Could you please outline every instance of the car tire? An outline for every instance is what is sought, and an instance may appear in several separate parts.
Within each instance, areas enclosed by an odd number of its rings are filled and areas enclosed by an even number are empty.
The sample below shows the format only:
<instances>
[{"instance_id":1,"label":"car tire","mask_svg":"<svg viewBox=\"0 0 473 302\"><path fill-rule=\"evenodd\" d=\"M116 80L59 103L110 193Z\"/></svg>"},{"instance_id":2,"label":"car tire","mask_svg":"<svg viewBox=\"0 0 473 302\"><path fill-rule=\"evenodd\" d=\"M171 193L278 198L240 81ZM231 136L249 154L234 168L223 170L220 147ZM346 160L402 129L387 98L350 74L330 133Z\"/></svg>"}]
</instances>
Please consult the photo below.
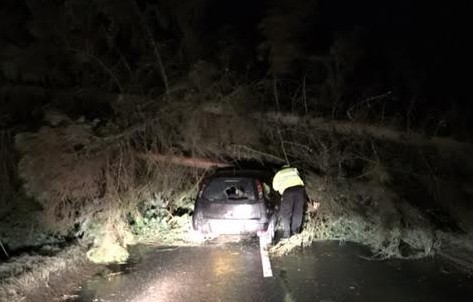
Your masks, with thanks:
<instances>
[{"instance_id":1,"label":"car tire","mask_svg":"<svg viewBox=\"0 0 473 302\"><path fill-rule=\"evenodd\" d=\"M212 237L209 231L209 227L207 221L203 216L203 213L200 211L195 211L194 214L190 228L190 233L191 241L198 242L202 242L206 240L211 239Z\"/></svg>"},{"instance_id":2,"label":"car tire","mask_svg":"<svg viewBox=\"0 0 473 302\"><path fill-rule=\"evenodd\" d=\"M190 226L189 230L189 234L188 238L189 242L194 243L199 243L203 241L204 239L204 237L200 231L196 230L195 230L193 226Z\"/></svg>"}]
</instances>

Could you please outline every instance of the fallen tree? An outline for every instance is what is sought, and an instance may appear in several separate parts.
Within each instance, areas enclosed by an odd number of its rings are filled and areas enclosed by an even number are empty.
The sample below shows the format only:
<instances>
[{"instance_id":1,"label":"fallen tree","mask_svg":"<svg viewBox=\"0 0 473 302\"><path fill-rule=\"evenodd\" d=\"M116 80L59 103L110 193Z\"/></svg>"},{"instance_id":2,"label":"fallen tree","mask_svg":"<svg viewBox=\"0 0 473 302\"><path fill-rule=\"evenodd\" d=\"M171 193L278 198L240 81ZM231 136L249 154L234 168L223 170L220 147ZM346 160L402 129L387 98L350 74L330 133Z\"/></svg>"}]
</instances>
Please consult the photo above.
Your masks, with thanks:
<instances>
[{"instance_id":1,"label":"fallen tree","mask_svg":"<svg viewBox=\"0 0 473 302\"><path fill-rule=\"evenodd\" d=\"M473 145L469 142L462 142L449 137L428 136L409 129L406 131L401 131L388 126L368 124L352 121L334 120L318 117L315 118L298 116L293 114L284 114L273 112L271 113L255 114L255 118L262 121L266 121L284 126L294 126L307 128L314 131L334 132L343 135L353 135L361 137L368 136L375 139L391 141L395 143L407 145L415 147L432 147L442 151L449 151L453 152L458 151L464 152L470 154L473 150Z\"/></svg>"},{"instance_id":2,"label":"fallen tree","mask_svg":"<svg viewBox=\"0 0 473 302\"><path fill-rule=\"evenodd\" d=\"M429 200L433 191L429 184L420 186L420 179L445 178L457 168L458 162L452 160L446 151L466 156L471 148L469 144L445 138L428 138L416 133L405 133L385 127L284 114L266 113L242 115L228 108L198 106L193 109L184 111L162 108L159 115L148 114L138 123L96 125L91 121L66 119L60 123L42 128L35 133L17 135L17 147L22 155L19 167L27 192L43 204L48 223L63 231L76 229L76 233L95 242L89 256L93 258L122 260L126 258L125 246L131 242L130 233L158 230L169 232L176 229L164 227L169 223L176 223L173 212L179 208L192 212L192 198L195 194L196 184L206 168L223 166L243 160L279 164L289 160L307 174L319 176L307 179L313 199L321 201L320 216L310 217L304 234L306 243L318 239L350 240L368 244L379 257L406 257L405 244L411 248L410 256L421 256L431 254L438 245L435 229L435 216L429 216L428 210L434 207L416 200L412 194L405 190L407 185L416 185L425 200ZM121 250L117 258L103 253L110 250ZM406 219L421 215L425 220ZM438 198L437 204L443 204L444 198ZM167 115L162 112L174 112Z\"/></svg>"},{"instance_id":3,"label":"fallen tree","mask_svg":"<svg viewBox=\"0 0 473 302\"><path fill-rule=\"evenodd\" d=\"M147 160L164 163L168 163L177 165L190 167L202 169L208 169L222 167L229 167L233 164L214 161L208 159L202 158L192 158L180 156L173 155L153 154L147 154L138 154L138 157Z\"/></svg>"}]
</instances>

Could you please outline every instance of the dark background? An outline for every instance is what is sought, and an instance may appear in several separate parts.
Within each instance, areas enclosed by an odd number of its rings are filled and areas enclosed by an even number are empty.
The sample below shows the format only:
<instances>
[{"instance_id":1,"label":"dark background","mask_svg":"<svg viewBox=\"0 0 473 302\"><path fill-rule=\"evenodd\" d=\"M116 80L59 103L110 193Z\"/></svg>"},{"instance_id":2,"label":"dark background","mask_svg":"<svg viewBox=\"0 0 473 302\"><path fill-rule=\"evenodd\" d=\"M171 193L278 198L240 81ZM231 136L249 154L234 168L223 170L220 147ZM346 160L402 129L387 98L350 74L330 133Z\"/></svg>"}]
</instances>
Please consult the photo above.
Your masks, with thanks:
<instances>
[{"instance_id":1,"label":"dark background","mask_svg":"<svg viewBox=\"0 0 473 302\"><path fill-rule=\"evenodd\" d=\"M92 117L111 114L107 102L69 101L77 96L77 90L92 90L97 93L131 93L158 98L165 90L156 56L158 51L171 88L185 82L196 63L204 61L212 66L214 80L230 73L236 83L278 78L283 109L290 109L288 98L301 86L302 78L306 78L310 113L327 115L337 103L335 118L344 118L347 109L370 98L388 93L389 97L381 100L384 115L401 120L400 124L434 135L450 135L465 139L470 137L471 122L469 118L472 110L470 85L471 59L471 1L436 2L399 0L393 1L306 0L242 1L191 0L177 2L169 0L153 1L120 0L56 1L33 0L26 1L4 0L0 7L0 45L2 98L0 102L3 128L13 127L40 119L44 106L52 103L57 107ZM75 97L53 103L54 96L65 89ZM25 86L47 88L47 97L40 93L26 93ZM274 102L268 102L267 109L273 109Z\"/></svg>"}]
</instances>

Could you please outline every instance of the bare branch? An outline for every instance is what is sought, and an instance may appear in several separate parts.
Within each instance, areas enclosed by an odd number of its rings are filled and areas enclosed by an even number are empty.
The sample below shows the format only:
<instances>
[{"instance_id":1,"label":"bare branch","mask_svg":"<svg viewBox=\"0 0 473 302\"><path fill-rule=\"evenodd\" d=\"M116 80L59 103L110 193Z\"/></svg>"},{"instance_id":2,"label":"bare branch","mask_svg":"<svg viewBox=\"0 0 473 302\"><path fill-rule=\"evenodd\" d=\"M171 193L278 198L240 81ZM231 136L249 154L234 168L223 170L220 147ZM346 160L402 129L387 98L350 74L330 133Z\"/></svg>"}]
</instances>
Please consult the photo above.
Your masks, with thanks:
<instances>
[{"instance_id":1,"label":"bare branch","mask_svg":"<svg viewBox=\"0 0 473 302\"><path fill-rule=\"evenodd\" d=\"M170 91L168 79L162 59L162 57L159 51L159 46L157 41L153 38L151 30L143 15L140 11L138 6L135 0L130 0L136 12L139 17L144 30L148 38L149 42L152 47L155 58L158 65L159 71L165 87L166 95L169 95L169 91Z\"/></svg>"}]
</instances>

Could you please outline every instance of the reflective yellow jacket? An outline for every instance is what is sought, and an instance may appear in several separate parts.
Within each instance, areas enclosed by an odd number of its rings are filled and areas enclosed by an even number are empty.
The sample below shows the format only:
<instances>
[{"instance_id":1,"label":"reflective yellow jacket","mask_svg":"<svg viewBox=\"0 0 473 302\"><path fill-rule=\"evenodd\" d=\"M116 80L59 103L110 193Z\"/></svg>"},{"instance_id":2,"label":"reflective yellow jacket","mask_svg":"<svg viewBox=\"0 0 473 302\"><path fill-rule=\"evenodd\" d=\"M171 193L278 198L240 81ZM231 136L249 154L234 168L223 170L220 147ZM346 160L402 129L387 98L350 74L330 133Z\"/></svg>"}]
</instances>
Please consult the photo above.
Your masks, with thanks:
<instances>
[{"instance_id":1,"label":"reflective yellow jacket","mask_svg":"<svg viewBox=\"0 0 473 302\"><path fill-rule=\"evenodd\" d=\"M277 191L282 195L285 190L290 187L298 186L302 185L303 186L304 184L301 178L300 178L298 170L296 168L288 167L289 168L284 168L277 172L273 179L273 188Z\"/></svg>"}]
</instances>

